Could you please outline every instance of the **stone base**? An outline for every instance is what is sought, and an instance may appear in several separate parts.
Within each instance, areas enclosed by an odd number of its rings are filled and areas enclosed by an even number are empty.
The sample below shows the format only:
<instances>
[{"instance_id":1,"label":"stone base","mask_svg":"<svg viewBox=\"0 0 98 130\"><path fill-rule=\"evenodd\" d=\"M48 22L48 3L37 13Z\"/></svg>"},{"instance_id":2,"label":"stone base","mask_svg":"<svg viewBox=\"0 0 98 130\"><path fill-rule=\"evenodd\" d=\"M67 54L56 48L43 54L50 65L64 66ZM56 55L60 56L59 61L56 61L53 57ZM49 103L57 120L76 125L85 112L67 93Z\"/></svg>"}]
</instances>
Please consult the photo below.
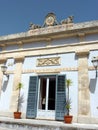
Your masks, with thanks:
<instances>
[{"instance_id":1,"label":"stone base","mask_svg":"<svg viewBox=\"0 0 98 130\"><path fill-rule=\"evenodd\" d=\"M78 116L77 119L77 123L81 123L90 124L98 124L98 118L91 117L83 116Z\"/></svg>"}]
</instances>

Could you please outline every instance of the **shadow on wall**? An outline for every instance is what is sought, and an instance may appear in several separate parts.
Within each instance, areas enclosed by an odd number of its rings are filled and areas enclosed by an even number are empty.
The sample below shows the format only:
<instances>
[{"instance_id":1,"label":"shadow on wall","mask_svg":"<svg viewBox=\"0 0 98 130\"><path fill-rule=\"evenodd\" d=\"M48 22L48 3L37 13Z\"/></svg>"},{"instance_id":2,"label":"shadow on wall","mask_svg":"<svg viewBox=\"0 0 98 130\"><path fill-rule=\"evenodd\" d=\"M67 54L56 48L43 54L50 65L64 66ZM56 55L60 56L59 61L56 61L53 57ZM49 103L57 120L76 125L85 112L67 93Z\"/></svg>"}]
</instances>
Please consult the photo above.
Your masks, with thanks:
<instances>
[{"instance_id":1,"label":"shadow on wall","mask_svg":"<svg viewBox=\"0 0 98 130\"><path fill-rule=\"evenodd\" d=\"M5 92L8 84L8 80L5 80L2 87L2 91Z\"/></svg>"},{"instance_id":2,"label":"shadow on wall","mask_svg":"<svg viewBox=\"0 0 98 130\"><path fill-rule=\"evenodd\" d=\"M94 93L96 88L97 78L93 79L90 79L90 83L89 88L91 93Z\"/></svg>"}]
</instances>

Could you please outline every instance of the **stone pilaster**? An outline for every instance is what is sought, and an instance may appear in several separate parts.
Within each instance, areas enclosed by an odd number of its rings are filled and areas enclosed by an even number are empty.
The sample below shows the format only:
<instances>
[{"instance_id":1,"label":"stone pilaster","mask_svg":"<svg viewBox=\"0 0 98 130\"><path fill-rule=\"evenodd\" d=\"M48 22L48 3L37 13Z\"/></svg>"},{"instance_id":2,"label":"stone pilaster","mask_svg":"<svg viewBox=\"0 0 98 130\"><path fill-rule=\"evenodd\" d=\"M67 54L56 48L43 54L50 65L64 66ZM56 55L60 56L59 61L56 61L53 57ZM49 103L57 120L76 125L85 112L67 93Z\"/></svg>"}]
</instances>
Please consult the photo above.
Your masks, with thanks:
<instances>
[{"instance_id":1,"label":"stone pilaster","mask_svg":"<svg viewBox=\"0 0 98 130\"><path fill-rule=\"evenodd\" d=\"M1 58L0 56L0 94L1 96L1 91L3 78L3 74L1 70L1 66L4 65L5 61L6 63L6 58L4 57Z\"/></svg>"},{"instance_id":2,"label":"stone pilaster","mask_svg":"<svg viewBox=\"0 0 98 130\"><path fill-rule=\"evenodd\" d=\"M77 52L76 53L78 57L78 89L79 87L78 96L79 96L78 99L78 116L82 116L89 117L90 115L90 99L89 84L88 69L88 61L87 56L88 58L89 51L86 50Z\"/></svg>"},{"instance_id":3,"label":"stone pilaster","mask_svg":"<svg viewBox=\"0 0 98 130\"><path fill-rule=\"evenodd\" d=\"M15 64L14 77L13 86L12 91L12 95L11 99L10 110L12 111L16 111L17 107L17 101L19 92L16 90L17 88L18 83L21 82L21 78L22 68L24 57L15 57L15 62L16 66Z\"/></svg>"}]
</instances>

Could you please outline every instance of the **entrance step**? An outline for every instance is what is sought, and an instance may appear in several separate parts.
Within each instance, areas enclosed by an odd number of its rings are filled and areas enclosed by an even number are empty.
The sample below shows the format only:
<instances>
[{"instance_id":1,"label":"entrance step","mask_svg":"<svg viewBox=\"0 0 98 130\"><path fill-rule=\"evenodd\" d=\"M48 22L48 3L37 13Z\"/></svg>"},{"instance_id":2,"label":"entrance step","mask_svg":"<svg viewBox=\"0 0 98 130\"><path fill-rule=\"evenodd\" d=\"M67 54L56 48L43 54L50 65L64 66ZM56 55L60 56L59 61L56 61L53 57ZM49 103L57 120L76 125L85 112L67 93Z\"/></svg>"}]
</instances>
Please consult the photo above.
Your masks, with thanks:
<instances>
[{"instance_id":1,"label":"entrance step","mask_svg":"<svg viewBox=\"0 0 98 130\"><path fill-rule=\"evenodd\" d=\"M64 122L56 121L42 120L26 119L21 119L5 118L0 118L0 130L98 130L98 125L96 124L77 124L79 123L65 124Z\"/></svg>"}]
</instances>

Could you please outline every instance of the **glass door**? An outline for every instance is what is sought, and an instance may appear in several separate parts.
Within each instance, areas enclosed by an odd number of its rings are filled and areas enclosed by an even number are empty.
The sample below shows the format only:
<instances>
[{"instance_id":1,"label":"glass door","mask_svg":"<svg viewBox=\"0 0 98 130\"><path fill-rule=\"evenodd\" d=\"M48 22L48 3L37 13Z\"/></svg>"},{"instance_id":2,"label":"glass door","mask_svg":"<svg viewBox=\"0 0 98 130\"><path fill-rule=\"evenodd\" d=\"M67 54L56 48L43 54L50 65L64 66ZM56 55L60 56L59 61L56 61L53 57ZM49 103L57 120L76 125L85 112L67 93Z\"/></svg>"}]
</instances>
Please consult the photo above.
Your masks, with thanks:
<instances>
[{"instance_id":1,"label":"glass door","mask_svg":"<svg viewBox=\"0 0 98 130\"><path fill-rule=\"evenodd\" d=\"M45 118L54 119L55 117L55 97L56 83L56 78L55 76L51 76L47 77L43 76L39 78L39 84L38 99L38 105L37 118L43 118L47 119Z\"/></svg>"}]
</instances>

